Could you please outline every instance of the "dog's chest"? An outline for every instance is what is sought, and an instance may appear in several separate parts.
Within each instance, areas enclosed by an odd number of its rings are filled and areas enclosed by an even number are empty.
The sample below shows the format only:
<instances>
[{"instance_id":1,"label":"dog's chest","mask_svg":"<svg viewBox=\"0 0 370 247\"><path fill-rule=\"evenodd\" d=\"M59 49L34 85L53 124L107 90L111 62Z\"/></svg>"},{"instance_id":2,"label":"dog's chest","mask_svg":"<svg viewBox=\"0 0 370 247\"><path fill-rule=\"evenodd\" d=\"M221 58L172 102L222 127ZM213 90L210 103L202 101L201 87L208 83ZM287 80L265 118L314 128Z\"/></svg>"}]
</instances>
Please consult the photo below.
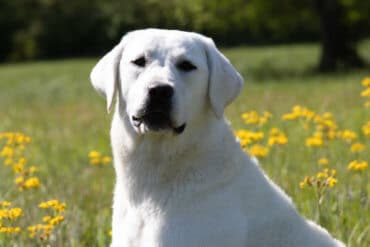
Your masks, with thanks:
<instances>
[{"instance_id":1,"label":"dog's chest","mask_svg":"<svg viewBox=\"0 0 370 247\"><path fill-rule=\"evenodd\" d=\"M121 234L120 246L131 247L137 246L156 247L166 247L211 246L215 247L222 246L242 246L245 239L245 232L246 228L244 219L236 212L219 210L204 210L200 208L196 210L189 209L164 216L165 215L153 215L144 217L137 212L129 212L123 220L124 230Z\"/></svg>"}]
</instances>

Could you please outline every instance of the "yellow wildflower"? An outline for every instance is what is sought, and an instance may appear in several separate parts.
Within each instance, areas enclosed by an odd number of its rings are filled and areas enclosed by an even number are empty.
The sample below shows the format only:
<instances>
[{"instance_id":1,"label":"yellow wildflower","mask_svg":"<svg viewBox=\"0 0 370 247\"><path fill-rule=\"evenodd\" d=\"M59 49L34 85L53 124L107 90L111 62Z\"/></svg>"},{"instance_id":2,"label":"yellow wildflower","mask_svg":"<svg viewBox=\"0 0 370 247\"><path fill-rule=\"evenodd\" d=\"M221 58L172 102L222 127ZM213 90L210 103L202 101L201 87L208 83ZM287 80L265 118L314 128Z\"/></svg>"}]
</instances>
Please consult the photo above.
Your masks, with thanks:
<instances>
[{"instance_id":1,"label":"yellow wildflower","mask_svg":"<svg viewBox=\"0 0 370 247\"><path fill-rule=\"evenodd\" d=\"M253 125L262 125L266 123L268 119L272 117L272 114L266 111L261 114L261 116L258 112L254 111L250 111L242 114L242 117L246 124Z\"/></svg>"},{"instance_id":2,"label":"yellow wildflower","mask_svg":"<svg viewBox=\"0 0 370 247\"><path fill-rule=\"evenodd\" d=\"M41 208L49 208L50 207L48 201L46 202L42 202L38 205L40 209Z\"/></svg>"},{"instance_id":3,"label":"yellow wildflower","mask_svg":"<svg viewBox=\"0 0 370 247\"><path fill-rule=\"evenodd\" d=\"M34 166L31 166L29 169L30 174L31 174L35 173L38 169Z\"/></svg>"},{"instance_id":4,"label":"yellow wildflower","mask_svg":"<svg viewBox=\"0 0 370 247\"><path fill-rule=\"evenodd\" d=\"M9 145L17 145L17 146L28 143L31 141L31 138L27 136L26 136L22 133L14 133L8 132L10 133L4 133L2 134L2 138L8 139L7 140L6 144Z\"/></svg>"},{"instance_id":5,"label":"yellow wildflower","mask_svg":"<svg viewBox=\"0 0 370 247\"><path fill-rule=\"evenodd\" d=\"M93 150L91 152L90 150L88 157L91 159L98 158L102 157L101 156L100 152Z\"/></svg>"},{"instance_id":6,"label":"yellow wildflower","mask_svg":"<svg viewBox=\"0 0 370 247\"><path fill-rule=\"evenodd\" d=\"M66 203L60 203L56 205L55 204L54 208L56 211L60 213L65 211L66 205Z\"/></svg>"},{"instance_id":7,"label":"yellow wildflower","mask_svg":"<svg viewBox=\"0 0 370 247\"><path fill-rule=\"evenodd\" d=\"M23 210L20 208L9 208L11 209L4 208L6 209L2 208L4 209L0 209L0 219L6 219L11 220L16 219L22 216L23 214Z\"/></svg>"},{"instance_id":8,"label":"yellow wildflower","mask_svg":"<svg viewBox=\"0 0 370 247\"><path fill-rule=\"evenodd\" d=\"M107 164L111 163L112 159L112 158L108 156L104 156L101 161L103 164Z\"/></svg>"},{"instance_id":9,"label":"yellow wildflower","mask_svg":"<svg viewBox=\"0 0 370 247\"><path fill-rule=\"evenodd\" d=\"M370 121L369 121L364 125L362 127L362 131L365 136L369 138L370 138Z\"/></svg>"},{"instance_id":10,"label":"yellow wildflower","mask_svg":"<svg viewBox=\"0 0 370 247\"><path fill-rule=\"evenodd\" d=\"M15 234L19 233L21 232L21 228L19 227L0 227L0 233Z\"/></svg>"},{"instance_id":11,"label":"yellow wildflower","mask_svg":"<svg viewBox=\"0 0 370 247\"><path fill-rule=\"evenodd\" d=\"M305 176L303 181L299 183L300 188L303 189L307 186L312 186L312 181L314 178L315 177Z\"/></svg>"},{"instance_id":12,"label":"yellow wildflower","mask_svg":"<svg viewBox=\"0 0 370 247\"><path fill-rule=\"evenodd\" d=\"M17 177L14 182L15 182L15 184L19 185L23 184L24 180L24 177L22 176L18 177Z\"/></svg>"},{"instance_id":13,"label":"yellow wildflower","mask_svg":"<svg viewBox=\"0 0 370 247\"><path fill-rule=\"evenodd\" d=\"M28 227L29 235L30 238L33 238L37 236L41 239L47 239L57 225L64 221L64 216L59 213L65 212L64 211L66 207L66 203L62 203L55 199L47 201L45 201L38 204L39 208L47 209L51 209L54 213L51 215L44 216L42 219L43 224L39 224L31 226Z\"/></svg>"},{"instance_id":14,"label":"yellow wildflower","mask_svg":"<svg viewBox=\"0 0 370 247\"><path fill-rule=\"evenodd\" d=\"M328 174L324 172L318 172L316 175L317 178L327 178L328 176Z\"/></svg>"},{"instance_id":15,"label":"yellow wildflower","mask_svg":"<svg viewBox=\"0 0 370 247\"><path fill-rule=\"evenodd\" d=\"M0 203L0 207L7 207L11 206L11 202L7 201L3 201L1 202Z\"/></svg>"},{"instance_id":16,"label":"yellow wildflower","mask_svg":"<svg viewBox=\"0 0 370 247\"><path fill-rule=\"evenodd\" d=\"M363 171L367 169L368 167L368 162L366 161L361 161L355 160L349 163L347 168L350 170L357 171Z\"/></svg>"},{"instance_id":17,"label":"yellow wildflower","mask_svg":"<svg viewBox=\"0 0 370 247\"><path fill-rule=\"evenodd\" d=\"M51 216L44 216L42 219L42 221L47 223L48 222L51 220Z\"/></svg>"},{"instance_id":18,"label":"yellow wildflower","mask_svg":"<svg viewBox=\"0 0 370 247\"><path fill-rule=\"evenodd\" d=\"M315 115L315 113L307 108L299 105L295 105L297 106L294 106L291 113L284 114L282 118L285 120L293 120L299 118L301 118L307 120L311 120Z\"/></svg>"},{"instance_id":19,"label":"yellow wildflower","mask_svg":"<svg viewBox=\"0 0 370 247\"><path fill-rule=\"evenodd\" d=\"M299 117L299 115L295 113L287 113L283 115L282 118L284 120L293 120Z\"/></svg>"},{"instance_id":20,"label":"yellow wildflower","mask_svg":"<svg viewBox=\"0 0 370 247\"><path fill-rule=\"evenodd\" d=\"M329 169L327 168L322 171L318 172L315 176L305 176L304 180L303 181L299 183L299 187L303 190L306 186L311 187L313 187L321 190L326 188L327 187L331 188L335 186L336 185L338 181L335 177L336 173L336 169Z\"/></svg>"},{"instance_id":21,"label":"yellow wildflower","mask_svg":"<svg viewBox=\"0 0 370 247\"><path fill-rule=\"evenodd\" d=\"M329 129L331 130L327 130L325 133L327 138L331 140L335 138L336 136L336 131L333 129Z\"/></svg>"},{"instance_id":22,"label":"yellow wildflower","mask_svg":"<svg viewBox=\"0 0 370 247\"><path fill-rule=\"evenodd\" d=\"M40 239L44 240L48 238L50 235L54 227L53 225L47 224L39 224L31 226L30 225L27 229L29 232L29 236L30 238L34 238L35 237L38 232L40 236Z\"/></svg>"},{"instance_id":23,"label":"yellow wildflower","mask_svg":"<svg viewBox=\"0 0 370 247\"><path fill-rule=\"evenodd\" d=\"M29 230L29 236L30 238L34 238L36 234L37 228L36 226L30 226L28 227L27 228L28 232Z\"/></svg>"},{"instance_id":24,"label":"yellow wildflower","mask_svg":"<svg viewBox=\"0 0 370 247\"><path fill-rule=\"evenodd\" d=\"M64 222L64 217L60 215L59 215L55 216L56 217L50 219L49 222L49 224L54 226L62 222L63 220Z\"/></svg>"},{"instance_id":25,"label":"yellow wildflower","mask_svg":"<svg viewBox=\"0 0 370 247\"><path fill-rule=\"evenodd\" d=\"M31 232L33 232L37 230L37 227L35 226L30 226L26 229L29 230Z\"/></svg>"},{"instance_id":26,"label":"yellow wildflower","mask_svg":"<svg viewBox=\"0 0 370 247\"><path fill-rule=\"evenodd\" d=\"M333 177L329 177L327 180L327 183L329 187L334 187L337 183L337 179Z\"/></svg>"},{"instance_id":27,"label":"yellow wildflower","mask_svg":"<svg viewBox=\"0 0 370 247\"><path fill-rule=\"evenodd\" d=\"M326 158L321 158L318 160L318 164L321 165L328 165L329 164L329 160Z\"/></svg>"},{"instance_id":28,"label":"yellow wildflower","mask_svg":"<svg viewBox=\"0 0 370 247\"><path fill-rule=\"evenodd\" d=\"M51 233L54 228L54 226L49 224L45 225L41 225L40 229L44 230L43 231L43 233L40 237L41 239L45 239L49 238L49 237Z\"/></svg>"},{"instance_id":29,"label":"yellow wildflower","mask_svg":"<svg viewBox=\"0 0 370 247\"><path fill-rule=\"evenodd\" d=\"M270 132L270 136L268 141L268 145L270 146L277 145L283 145L287 144L288 140L284 132L277 128L272 128Z\"/></svg>"},{"instance_id":30,"label":"yellow wildflower","mask_svg":"<svg viewBox=\"0 0 370 247\"><path fill-rule=\"evenodd\" d=\"M9 210L8 211L8 218L10 219L14 219L18 218L23 215L23 210L20 208L13 208Z\"/></svg>"},{"instance_id":31,"label":"yellow wildflower","mask_svg":"<svg viewBox=\"0 0 370 247\"><path fill-rule=\"evenodd\" d=\"M260 118L260 122L261 124L265 124L266 123L268 119L272 118L272 114L270 112L264 111L262 116Z\"/></svg>"},{"instance_id":32,"label":"yellow wildflower","mask_svg":"<svg viewBox=\"0 0 370 247\"><path fill-rule=\"evenodd\" d=\"M318 131L322 133L322 134L330 140L335 138L336 136L337 125L333 118L333 114L329 112L326 112L321 115L316 115L313 120L316 125L317 132Z\"/></svg>"},{"instance_id":33,"label":"yellow wildflower","mask_svg":"<svg viewBox=\"0 0 370 247\"><path fill-rule=\"evenodd\" d=\"M247 151L251 156L259 157L261 158L266 157L269 151L269 149L259 144L254 144L256 145L252 145L249 149L248 147Z\"/></svg>"},{"instance_id":34,"label":"yellow wildflower","mask_svg":"<svg viewBox=\"0 0 370 247\"><path fill-rule=\"evenodd\" d=\"M323 118L326 119L332 119L333 118L333 114L329 112L324 112L322 115Z\"/></svg>"},{"instance_id":35,"label":"yellow wildflower","mask_svg":"<svg viewBox=\"0 0 370 247\"><path fill-rule=\"evenodd\" d=\"M4 146L1 152L0 151L0 156L5 157L13 157L14 155L14 149L8 146Z\"/></svg>"},{"instance_id":36,"label":"yellow wildflower","mask_svg":"<svg viewBox=\"0 0 370 247\"><path fill-rule=\"evenodd\" d=\"M293 111L298 113L301 117L305 117L307 119L312 119L315 115L315 113L307 108L306 107L302 107L298 105L293 108Z\"/></svg>"},{"instance_id":37,"label":"yellow wildflower","mask_svg":"<svg viewBox=\"0 0 370 247\"><path fill-rule=\"evenodd\" d=\"M256 111L252 111L247 113L242 114L242 118L244 119L245 123L250 124L257 124L259 123L259 119L258 114Z\"/></svg>"},{"instance_id":38,"label":"yellow wildflower","mask_svg":"<svg viewBox=\"0 0 370 247\"><path fill-rule=\"evenodd\" d=\"M356 143L352 144L350 149L352 153L360 152L364 150L366 146L364 144L357 142L359 143Z\"/></svg>"},{"instance_id":39,"label":"yellow wildflower","mask_svg":"<svg viewBox=\"0 0 370 247\"><path fill-rule=\"evenodd\" d=\"M323 137L321 132L315 132L313 136L309 138L306 139L306 146L311 147L320 147L324 145L324 142Z\"/></svg>"},{"instance_id":40,"label":"yellow wildflower","mask_svg":"<svg viewBox=\"0 0 370 247\"><path fill-rule=\"evenodd\" d=\"M107 156L105 156L103 157L100 152L93 150L91 151L90 151L88 156L90 160L91 161L89 161L91 165L95 165L108 164L112 161L111 157Z\"/></svg>"},{"instance_id":41,"label":"yellow wildflower","mask_svg":"<svg viewBox=\"0 0 370 247\"><path fill-rule=\"evenodd\" d=\"M94 158L90 159L90 164L93 165L97 165L101 163L101 159L99 158Z\"/></svg>"},{"instance_id":42,"label":"yellow wildflower","mask_svg":"<svg viewBox=\"0 0 370 247\"><path fill-rule=\"evenodd\" d=\"M53 199L55 200L44 201L46 202L41 202L39 205L40 208L48 208L53 207L53 206L58 204L58 200L57 200Z\"/></svg>"},{"instance_id":43,"label":"yellow wildflower","mask_svg":"<svg viewBox=\"0 0 370 247\"><path fill-rule=\"evenodd\" d=\"M66 203L62 203L57 200L53 199L55 200L51 200L43 202L42 201L39 205L39 208L52 208L59 212L64 212L64 211L66 207Z\"/></svg>"},{"instance_id":44,"label":"yellow wildflower","mask_svg":"<svg viewBox=\"0 0 370 247\"><path fill-rule=\"evenodd\" d=\"M12 165L13 163L13 159L11 158L7 158L4 163L6 166Z\"/></svg>"},{"instance_id":45,"label":"yellow wildflower","mask_svg":"<svg viewBox=\"0 0 370 247\"><path fill-rule=\"evenodd\" d=\"M12 168L15 174L16 173L22 173L24 170L24 164L20 162L18 162L14 164Z\"/></svg>"},{"instance_id":46,"label":"yellow wildflower","mask_svg":"<svg viewBox=\"0 0 370 247\"><path fill-rule=\"evenodd\" d=\"M338 137L347 142L350 143L354 140L357 139L357 134L354 132L350 130L344 130L342 131L338 131L337 134Z\"/></svg>"},{"instance_id":47,"label":"yellow wildflower","mask_svg":"<svg viewBox=\"0 0 370 247\"><path fill-rule=\"evenodd\" d=\"M370 87L365 89L361 92L360 96L361 94L361 97L370 97Z\"/></svg>"},{"instance_id":48,"label":"yellow wildflower","mask_svg":"<svg viewBox=\"0 0 370 247\"><path fill-rule=\"evenodd\" d=\"M365 77L361 82L362 86L366 87L370 87L370 77Z\"/></svg>"},{"instance_id":49,"label":"yellow wildflower","mask_svg":"<svg viewBox=\"0 0 370 247\"><path fill-rule=\"evenodd\" d=\"M36 188L40 187L40 183L41 184L38 178L36 177L31 177L27 179L26 179L23 185L26 189Z\"/></svg>"},{"instance_id":50,"label":"yellow wildflower","mask_svg":"<svg viewBox=\"0 0 370 247\"><path fill-rule=\"evenodd\" d=\"M247 145L253 143L251 142L256 142L262 140L264 137L264 133L262 132L256 132L245 130L239 130L235 132L235 134L238 138L242 147L244 147Z\"/></svg>"},{"instance_id":51,"label":"yellow wildflower","mask_svg":"<svg viewBox=\"0 0 370 247\"><path fill-rule=\"evenodd\" d=\"M8 213L8 209L0 209L0 220L3 219L7 218Z\"/></svg>"},{"instance_id":52,"label":"yellow wildflower","mask_svg":"<svg viewBox=\"0 0 370 247\"><path fill-rule=\"evenodd\" d=\"M332 176L335 176L337 172L336 171L335 169L330 169L326 168L325 170L324 168L324 172Z\"/></svg>"}]
</instances>

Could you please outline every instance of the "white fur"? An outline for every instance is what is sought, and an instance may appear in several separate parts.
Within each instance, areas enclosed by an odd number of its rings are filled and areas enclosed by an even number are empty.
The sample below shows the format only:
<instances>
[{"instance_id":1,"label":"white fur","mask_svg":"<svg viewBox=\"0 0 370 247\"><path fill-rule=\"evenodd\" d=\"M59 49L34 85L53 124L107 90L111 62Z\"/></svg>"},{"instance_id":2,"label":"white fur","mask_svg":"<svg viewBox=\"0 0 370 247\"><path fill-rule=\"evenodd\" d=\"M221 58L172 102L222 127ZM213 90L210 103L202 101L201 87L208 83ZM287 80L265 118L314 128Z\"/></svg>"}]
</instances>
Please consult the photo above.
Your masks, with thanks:
<instances>
[{"instance_id":1,"label":"white fur","mask_svg":"<svg viewBox=\"0 0 370 247\"><path fill-rule=\"evenodd\" d=\"M203 246L218 247L244 247L248 246L263 247L311 246L315 247L344 246L340 242L332 238L324 229L300 216L288 196L265 175L256 162L243 152L223 116L223 109L237 96L242 84L242 79L230 63L217 49L210 39L198 34L178 31L149 29L132 32L126 35L118 46L105 56L94 68L91 77L94 87L106 97L109 110L117 90L117 102L111 129L111 139L117 180L114 194L112 247L119 247L199 247ZM165 130L154 132L144 126L134 127L130 118L143 109L148 87L158 83L164 83L175 87L174 108L171 116L174 127L186 123L185 131L178 135L169 130ZM198 67L192 72L180 72L175 64L184 57ZM142 69L131 62L141 55L148 57L148 64Z\"/></svg>"}]
</instances>

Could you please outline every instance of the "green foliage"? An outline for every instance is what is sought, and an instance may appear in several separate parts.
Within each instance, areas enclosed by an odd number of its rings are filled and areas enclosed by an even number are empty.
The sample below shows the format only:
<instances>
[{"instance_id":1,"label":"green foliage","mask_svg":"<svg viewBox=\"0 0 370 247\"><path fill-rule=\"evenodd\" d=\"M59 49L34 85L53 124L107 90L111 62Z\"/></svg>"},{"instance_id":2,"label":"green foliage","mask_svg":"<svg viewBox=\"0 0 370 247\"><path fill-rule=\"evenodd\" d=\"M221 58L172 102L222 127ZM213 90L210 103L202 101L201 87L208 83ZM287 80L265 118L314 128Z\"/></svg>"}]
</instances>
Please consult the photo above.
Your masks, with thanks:
<instances>
[{"instance_id":1,"label":"green foliage","mask_svg":"<svg viewBox=\"0 0 370 247\"><path fill-rule=\"evenodd\" d=\"M319 36L319 27L318 18L314 10L312 0L297 1L293 0L272 1L266 0L190 0L186 1L176 0L127 0L123 1L107 0L68 0L64 1L56 0L13 0L0 2L0 28L2 35L0 42L0 61L59 57L82 56L104 53L111 46L118 41L123 34L129 30L148 27L173 28L195 31L206 34L214 38L219 43L229 45L247 43L259 43L306 41L317 40ZM370 22L368 16L370 9L370 2L359 0L338 0L345 8L345 22L352 31L351 35L359 39L370 34Z\"/></svg>"}]
</instances>

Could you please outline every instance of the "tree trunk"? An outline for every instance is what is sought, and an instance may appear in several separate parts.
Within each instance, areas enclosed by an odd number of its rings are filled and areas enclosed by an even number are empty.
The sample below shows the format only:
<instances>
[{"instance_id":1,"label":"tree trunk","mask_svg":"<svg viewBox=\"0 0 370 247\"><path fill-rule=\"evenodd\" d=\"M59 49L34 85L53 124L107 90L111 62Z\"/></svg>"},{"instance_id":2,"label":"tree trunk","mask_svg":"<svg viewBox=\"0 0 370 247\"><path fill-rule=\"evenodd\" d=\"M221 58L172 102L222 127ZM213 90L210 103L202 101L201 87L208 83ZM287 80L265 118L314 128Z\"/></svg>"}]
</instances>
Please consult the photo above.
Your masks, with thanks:
<instances>
[{"instance_id":1,"label":"tree trunk","mask_svg":"<svg viewBox=\"0 0 370 247\"><path fill-rule=\"evenodd\" d=\"M364 62L358 54L355 48L354 42L351 38L350 30L343 21L344 8L338 3L338 0L313 0L314 4L314 8L320 20L320 24L322 40L322 52L319 66L319 70L325 72L334 71L343 68L364 67Z\"/></svg>"}]
</instances>

